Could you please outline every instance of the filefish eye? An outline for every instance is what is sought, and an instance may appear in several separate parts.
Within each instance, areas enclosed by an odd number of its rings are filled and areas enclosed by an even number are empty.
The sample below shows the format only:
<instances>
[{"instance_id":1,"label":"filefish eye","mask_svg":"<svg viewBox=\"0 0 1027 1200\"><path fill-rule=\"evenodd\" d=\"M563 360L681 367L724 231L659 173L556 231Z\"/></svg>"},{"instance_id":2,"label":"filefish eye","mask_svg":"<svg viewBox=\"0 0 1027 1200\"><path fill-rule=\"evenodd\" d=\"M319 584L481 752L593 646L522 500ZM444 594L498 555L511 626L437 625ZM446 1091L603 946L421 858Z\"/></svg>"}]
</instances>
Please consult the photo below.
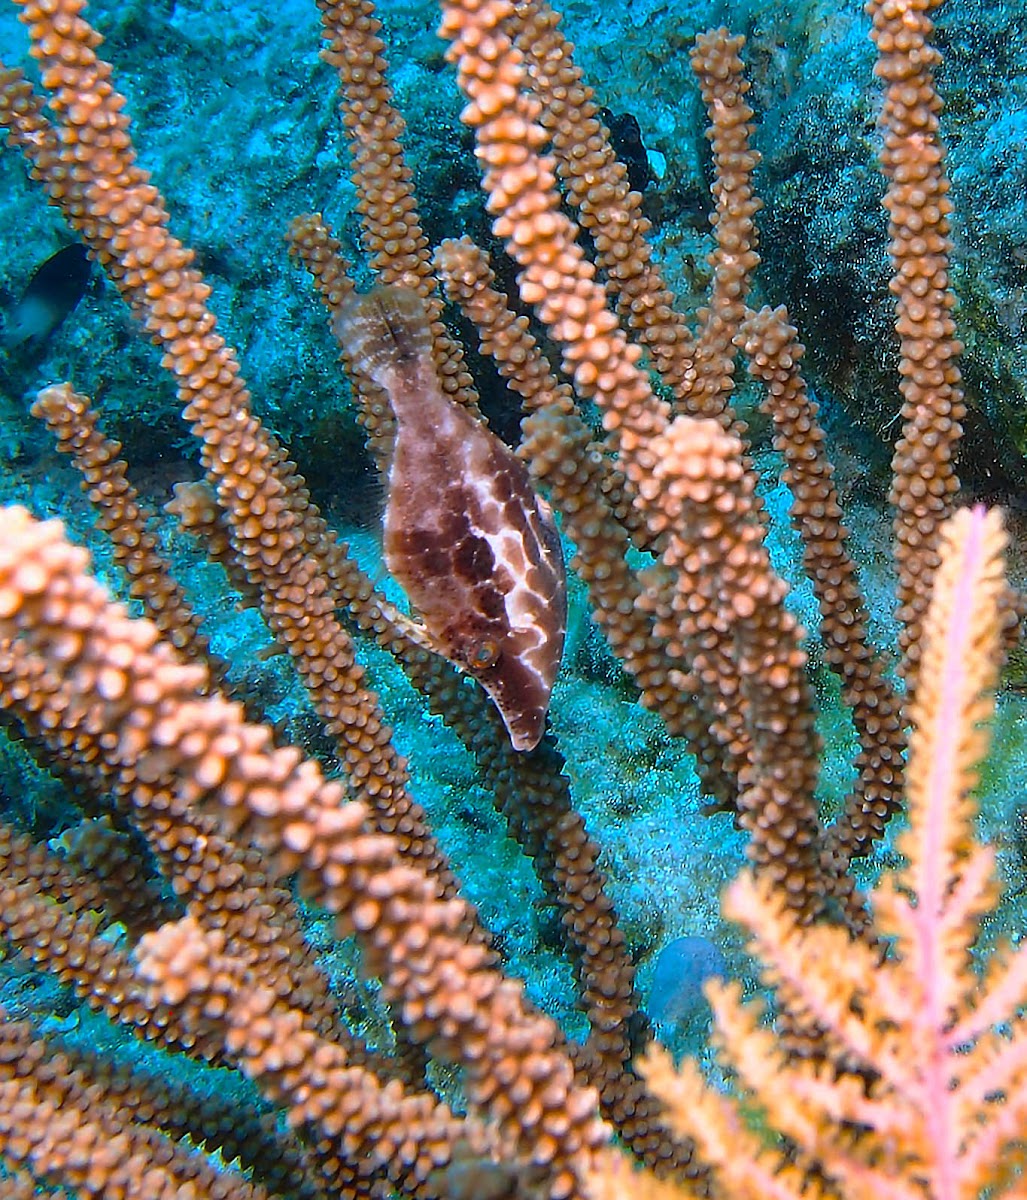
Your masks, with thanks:
<instances>
[{"instance_id":1,"label":"filefish eye","mask_svg":"<svg viewBox=\"0 0 1027 1200\"><path fill-rule=\"evenodd\" d=\"M491 640L486 640L475 647L468 659L468 666L474 669L483 669L494 665L499 656L499 647L497 643Z\"/></svg>"}]
</instances>

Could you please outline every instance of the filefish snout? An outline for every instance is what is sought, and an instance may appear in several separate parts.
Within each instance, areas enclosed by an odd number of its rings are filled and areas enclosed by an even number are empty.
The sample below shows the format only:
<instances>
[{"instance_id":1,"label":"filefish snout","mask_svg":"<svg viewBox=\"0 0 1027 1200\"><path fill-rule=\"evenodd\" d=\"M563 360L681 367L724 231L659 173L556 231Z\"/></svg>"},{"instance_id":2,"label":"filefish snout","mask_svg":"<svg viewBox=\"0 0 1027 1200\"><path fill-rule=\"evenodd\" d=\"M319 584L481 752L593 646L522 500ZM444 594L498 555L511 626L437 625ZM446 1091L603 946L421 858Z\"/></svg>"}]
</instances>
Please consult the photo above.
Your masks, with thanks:
<instances>
[{"instance_id":1,"label":"filefish snout","mask_svg":"<svg viewBox=\"0 0 1027 1200\"><path fill-rule=\"evenodd\" d=\"M384 556L390 573L401 584L439 652L479 682L495 702L516 750L532 750L540 740L561 655L566 624L566 587L562 548L549 509L533 490L525 467L505 444L440 389L434 368L429 323L421 298L406 289L387 287L350 300L336 321L335 333L350 355L388 395L396 420L396 438L389 470L384 525Z\"/></svg>"}]
</instances>

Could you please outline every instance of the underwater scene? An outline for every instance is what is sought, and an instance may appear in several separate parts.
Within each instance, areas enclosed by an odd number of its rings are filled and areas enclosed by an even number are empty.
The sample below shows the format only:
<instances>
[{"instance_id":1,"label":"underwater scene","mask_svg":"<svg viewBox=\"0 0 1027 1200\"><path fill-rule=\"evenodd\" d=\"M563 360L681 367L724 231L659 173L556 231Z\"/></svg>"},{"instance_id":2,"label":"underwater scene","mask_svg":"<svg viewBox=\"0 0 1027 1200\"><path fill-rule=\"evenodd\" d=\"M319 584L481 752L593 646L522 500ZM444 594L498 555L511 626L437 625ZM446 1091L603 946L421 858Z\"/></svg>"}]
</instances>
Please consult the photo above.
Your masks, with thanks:
<instances>
[{"instance_id":1,"label":"underwater scene","mask_svg":"<svg viewBox=\"0 0 1027 1200\"><path fill-rule=\"evenodd\" d=\"M521 1200L955 1200L1027 1196L1027 6L978 0L619 0L279 0L273 5L197 0L0 0L0 982L0 1196Z\"/></svg>"}]
</instances>

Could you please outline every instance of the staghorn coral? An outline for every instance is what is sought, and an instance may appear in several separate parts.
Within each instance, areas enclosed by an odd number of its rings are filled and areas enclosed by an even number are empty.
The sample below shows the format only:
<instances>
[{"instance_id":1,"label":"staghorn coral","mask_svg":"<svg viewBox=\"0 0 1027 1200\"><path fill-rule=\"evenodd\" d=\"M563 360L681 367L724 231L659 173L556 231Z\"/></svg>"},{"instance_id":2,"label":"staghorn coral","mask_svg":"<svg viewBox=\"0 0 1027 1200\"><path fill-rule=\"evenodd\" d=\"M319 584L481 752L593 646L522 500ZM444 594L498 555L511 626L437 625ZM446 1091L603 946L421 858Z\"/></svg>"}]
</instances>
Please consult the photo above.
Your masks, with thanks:
<instances>
[{"instance_id":1,"label":"staghorn coral","mask_svg":"<svg viewBox=\"0 0 1027 1200\"><path fill-rule=\"evenodd\" d=\"M1025 1195L1027 1160L1027 947L1001 947L981 965L969 952L997 899L994 850L975 839L975 792L987 747L1000 652L1004 533L998 512L961 510L945 524L939 546L940 564L929 608L925 610L918 697L913 709L907 791L908 825L898 843L905 865L883 877L870 894L877 946L853 943L837 925L801 927L766 882L745 871L725 893L726 913L744 926L780 1013L802 1023L815 1021L840 1068L790 1058L760 1017L760 1005L742 1001L738 986L712 982L706 987L715 1012L717 1048L736 1079L740 1097L727 1096L706 1084L693 1061L675 1070L666 1052L650 1050L642 1069L681 1133L695 1136L703 1158L714 1165L714 1195L729 1200L749 1197L938 1200ZM595 1181L593 1200L611 1200L629 1185L622 1166L612 1161ZM655 1184L641 1195L671 1196L675 1190Z\"/></svg>"}]
</instances>

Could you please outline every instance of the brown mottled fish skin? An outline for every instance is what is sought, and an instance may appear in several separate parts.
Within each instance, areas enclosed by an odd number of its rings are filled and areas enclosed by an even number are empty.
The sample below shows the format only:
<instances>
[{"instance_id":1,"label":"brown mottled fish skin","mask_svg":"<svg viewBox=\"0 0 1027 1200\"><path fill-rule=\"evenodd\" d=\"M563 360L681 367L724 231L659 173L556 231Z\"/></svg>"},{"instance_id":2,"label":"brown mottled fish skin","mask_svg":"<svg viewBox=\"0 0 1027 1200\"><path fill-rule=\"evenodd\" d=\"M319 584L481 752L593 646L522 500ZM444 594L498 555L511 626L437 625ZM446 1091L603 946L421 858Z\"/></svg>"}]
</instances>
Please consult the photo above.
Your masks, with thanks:
<instances>
[{"instance_id":1,"label":"brown mottled fish skin","mask_svg":"<svg viewBox=\"0 0 1027 1200\"><path fill-rule=\"evenodd\" d=\"M515 750L532 750L540 740L561 655L566 623L565 571L559 539L549 511L534 492L525 467L502 441L440 390L433 364L430 333L423 302L414 292L388 286L351 300L337 319L335 333L352 358L389 396L397 426L384 523L384 555L391 574L402 586L440 652L481 683L498 707Z\"/></svg>"}]
</instances>

